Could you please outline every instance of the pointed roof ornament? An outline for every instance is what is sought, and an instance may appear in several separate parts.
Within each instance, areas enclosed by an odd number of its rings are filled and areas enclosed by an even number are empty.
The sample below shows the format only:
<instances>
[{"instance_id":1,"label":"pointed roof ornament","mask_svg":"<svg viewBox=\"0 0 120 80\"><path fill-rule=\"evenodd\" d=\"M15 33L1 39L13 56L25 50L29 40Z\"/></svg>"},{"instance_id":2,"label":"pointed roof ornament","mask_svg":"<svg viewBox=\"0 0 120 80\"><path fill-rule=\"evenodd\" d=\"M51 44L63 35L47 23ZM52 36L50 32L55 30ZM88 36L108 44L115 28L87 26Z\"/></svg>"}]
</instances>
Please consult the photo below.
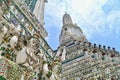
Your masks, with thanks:
<instances>
[{"instance_id":1,"label":"pointed roof ornament","mask_svg":"<svg viewBox=\"0 0 120 80\"><path fill-rule=\"evenodd\" d=\"M63 25L73 24L71 17L66 11L65 14L63 16Z\"/></svg>"},{"instance_id":2,"label":"pointed roof ornament","mask_svg":"<svg viewBox=\"0 0 120 80\"><path fill-rule=\"evenodd\" d=\"M65 13L66 14L67 14L66 10Z\"/></svg>"},{"instance_id":3,"label":"pointed roof ornament","mask_svg":"<svg viewBox=\"0 0 120 80\"><path fill-rule=\"evenodd\" d=\"M75 25L76 26L78 26L76 22Z\"/></svg>"},{"instance_id":4,"label":"pointed roof ornament","mask_svg":"<svg viewBox=\"0 0 120 80\"><path fill-rule=\"evenodd\" d=\"M44 2L49 2L46 0L44 0Z\"/></svg>"}]
</instances>

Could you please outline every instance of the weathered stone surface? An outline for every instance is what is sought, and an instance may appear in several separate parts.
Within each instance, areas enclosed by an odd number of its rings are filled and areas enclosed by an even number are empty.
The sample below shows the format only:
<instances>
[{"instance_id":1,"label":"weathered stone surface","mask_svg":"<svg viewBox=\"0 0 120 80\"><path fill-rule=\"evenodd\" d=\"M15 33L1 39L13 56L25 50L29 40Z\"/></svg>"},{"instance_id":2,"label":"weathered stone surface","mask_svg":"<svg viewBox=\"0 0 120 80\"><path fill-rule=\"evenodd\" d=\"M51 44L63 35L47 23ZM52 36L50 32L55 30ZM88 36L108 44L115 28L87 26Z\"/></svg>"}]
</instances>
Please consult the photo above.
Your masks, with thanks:
<instances>
[{"instance_id":1,"label":"weathered stone surface","mask_svg":"<svg viewBox=\"0 0 120 80\"><path fill-rule=\"evenodd\" d=\"M117 59L120 58L120 56L119 52L115 51L115 49L111 50L110 48L106 49L106 46L101 47L101 45L97 46L96 44L92 44L86 40L86 39L83 33L79 27L75 24L73 24L72 20L69 14L65 13L63 17L63 25L62 30L60 36L60 45L58 50L57 55L60 55L65 58L62 63L62 80L115 80L120 79L120 69L119 71L120 65L120 60ZM65 51L64 52L64 47L67 50Z\"/></svg>"},{"instance_id":2,"label":"weathered stone surface","mask_svg":"<svg viewBox=\"0 0 120 80\"><path fill-rule=\"evenodd\" d=\"M85 37L85 36L80 28L81 27L79 27L75 24L73 24L72 20L69 14L67 13L65 13L63 17L63 25L61 33L59 39L60 37L59 42L60 40L60 44L66 44L68 42L76 40L77 41L87 41Z\"/></svg>"}]
</instances>

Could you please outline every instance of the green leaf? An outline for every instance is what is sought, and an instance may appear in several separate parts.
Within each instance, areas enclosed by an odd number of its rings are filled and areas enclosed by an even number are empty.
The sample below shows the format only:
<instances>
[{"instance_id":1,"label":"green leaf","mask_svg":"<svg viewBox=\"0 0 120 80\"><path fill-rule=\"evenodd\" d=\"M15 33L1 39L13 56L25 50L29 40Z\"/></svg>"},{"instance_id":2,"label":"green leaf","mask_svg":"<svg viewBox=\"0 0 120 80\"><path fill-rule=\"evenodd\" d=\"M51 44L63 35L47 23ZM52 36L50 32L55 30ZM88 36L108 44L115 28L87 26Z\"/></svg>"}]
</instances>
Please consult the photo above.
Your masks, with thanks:
<instances>
[{"instance_id":1,"label":"green leaf","mask_svg":"<svg viewBox=\"0 0 120 80\"><path fill-rule=\"evenodd\" d=\"M38 76L42 76L42 69L39 74L38 72Z\"/></svg>"},{"instance_id":2,"label":"green leaf","mask_svg":"<svg viewBox=\"0 0 120 80\"><path fill-rule=\"evenodd\" d=\"M1 53L1 56L4 56L5 54L6 53Z\"/></svg>"},{"instance_id":3,"label":"green leaf","mask_svg":"<svg viewBox=\"0 0 120 80\"><path fill-rule=\"evenodd\" d=\"M9 44L6 46L11 47L11 45Z\"/></svg>"},{"instance_id":4,"label":"green leaf","mask_svg":"<svg viewBox=\"0 0 120 80\"><path fill-rule=\"evenodd\" d=\"M0 80L6 80L4 77L0 76Z\"/></svg>"},{"instance_id":5,"label":"green leaf","mask_svg":"<svg viewBox=\"0 0 120 80\"><path fill-rule=\"evenodd\" d=\"M50 72L49 70L48 74L45 75L49 78L50 78L52 74L51 70Z\"/></svg>"},{"instance_id":6,"label":"green leaf","mask_svg":"<svg viewBox=\"0 0 120 80\"><path fill-rule=\"evenodd\" d=\"M5 47L1 47L1 50L4 51L5 49Z\"/></svg>"},{"instance_id":7,"label":"green leaf","mask_svg":"<svg viewBox=\"0 0 120 80\"><path fill-rule=\"evenodd\" d=\"M102 60L104 60L104 57L102 57Z\"/></svg>"}]
</instances>

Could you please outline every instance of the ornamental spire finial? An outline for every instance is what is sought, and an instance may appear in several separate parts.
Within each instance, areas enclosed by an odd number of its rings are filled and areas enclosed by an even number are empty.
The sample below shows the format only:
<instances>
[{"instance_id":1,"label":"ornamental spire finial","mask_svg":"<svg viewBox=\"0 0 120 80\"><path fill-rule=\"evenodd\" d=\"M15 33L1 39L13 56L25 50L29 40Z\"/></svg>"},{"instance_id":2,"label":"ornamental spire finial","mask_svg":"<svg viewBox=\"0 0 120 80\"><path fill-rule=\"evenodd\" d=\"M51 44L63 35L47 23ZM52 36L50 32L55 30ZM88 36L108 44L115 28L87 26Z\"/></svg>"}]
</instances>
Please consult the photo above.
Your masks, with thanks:
<instances>
[{"instance_id":1,"label":"ornamental spire finial","mask_svg":"<svg viewBox=\"0 0 120 80\"><path fill-rule=\"evenodd\" d=\"M63 25L73 24L71 17L66 11L65 14L63 16Z\"/></svg>"}]
</instances>

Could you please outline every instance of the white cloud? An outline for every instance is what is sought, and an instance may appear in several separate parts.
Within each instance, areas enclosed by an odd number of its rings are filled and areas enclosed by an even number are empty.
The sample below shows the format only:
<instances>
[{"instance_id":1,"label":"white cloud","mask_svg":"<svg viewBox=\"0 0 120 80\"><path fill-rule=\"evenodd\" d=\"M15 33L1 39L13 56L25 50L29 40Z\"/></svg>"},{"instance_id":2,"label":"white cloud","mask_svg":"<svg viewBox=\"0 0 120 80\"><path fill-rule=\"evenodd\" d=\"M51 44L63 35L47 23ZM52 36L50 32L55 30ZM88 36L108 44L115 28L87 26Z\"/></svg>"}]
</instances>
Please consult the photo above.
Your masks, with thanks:
<instances>
[{"instance_id":1,"label":"white cloud","mask_svg":"<svg viewBox=\"0 0 120 80\"><path fill-rule=\"evenodd\" d=\"M114 32L119 33L120 33L120 28L118 27L114 28L114 25L116 18L120 15L120 11L116 12L112 11L108 14L106 15L102 8L105 4L109 3L110 5L109 0L51 0L53 1L48 0L48 3L46 5L46 17L48 16L52 16L52 18L47 18L47 21L50 21L45 23L50 26L48 26L48 27L53 25L61 29L62 27L62 17L65 11L67 11L71 16L73 20L73 22L79 23L77 24L80 26L87 37L88 38L90 38L92 34L99 34L103 35L100 33L108 34L114 29ZM120 19L120 17L119 17L119 21Z\"/></svg>"},{"instance_id":2,"label":"white cloud","mask_svg":"<svg viewBox=\"0 0 120 80\"><path fill-rule=\"evenodd\" d=\"M110 30L110 33L113 32L114 29L114 33L115 31L118 35L118 32L120 33L120 11L113 11L115 12L111 12L106 18L106 20ZM119 26L115 26L116 22L118 25ZM119 31L118 31L118 30L119 30Z\"/></svg>"}]
</instances>

